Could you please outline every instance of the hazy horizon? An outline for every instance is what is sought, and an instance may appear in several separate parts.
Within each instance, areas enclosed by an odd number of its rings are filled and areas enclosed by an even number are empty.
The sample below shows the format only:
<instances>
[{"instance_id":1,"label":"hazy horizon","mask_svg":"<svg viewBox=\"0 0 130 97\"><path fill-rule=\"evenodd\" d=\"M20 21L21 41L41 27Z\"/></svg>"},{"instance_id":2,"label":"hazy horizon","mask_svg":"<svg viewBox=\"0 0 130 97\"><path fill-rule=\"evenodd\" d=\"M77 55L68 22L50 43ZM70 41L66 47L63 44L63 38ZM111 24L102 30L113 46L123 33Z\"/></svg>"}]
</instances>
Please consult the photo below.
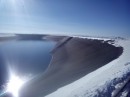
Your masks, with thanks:
<instances>
[{"instance_id":1,"label":"hazy horizon","mask_svg":"<svg viewBox=\"0 0 130 97\"><path fill-rule=\"evenodd\" d=\"M50 34L77 35L98 36L117 36L130 37L130 11L129 13L130 8L129 4L130 4L129 0L77 0L28 0L0 0L0 33L33 33L38 34L36 33L43 34Z\"/></svg>"}]
</instances>

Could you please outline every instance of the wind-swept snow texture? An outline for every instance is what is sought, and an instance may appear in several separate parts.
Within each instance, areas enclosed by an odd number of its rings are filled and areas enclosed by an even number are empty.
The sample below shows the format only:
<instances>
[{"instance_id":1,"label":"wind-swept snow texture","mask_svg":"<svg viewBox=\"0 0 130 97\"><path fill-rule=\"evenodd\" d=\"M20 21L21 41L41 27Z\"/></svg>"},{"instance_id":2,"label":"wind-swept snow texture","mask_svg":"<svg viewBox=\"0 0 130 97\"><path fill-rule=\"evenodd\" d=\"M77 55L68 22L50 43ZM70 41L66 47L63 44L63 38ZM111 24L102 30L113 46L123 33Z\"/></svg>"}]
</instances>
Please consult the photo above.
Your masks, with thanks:
<instances>
[{"instance_id":1,"label":"wind-swept snow texture","mask_svg":"<svg viewBox=\"0 0 130 97\"><path fill-rule=\"evenodd\" d=\"M130 41L129 39L125 39L117 38L113 39L93 38L95 40L102 40L103 42L108 41L109 41L109 44L115 45L116 47L119 46L123 47L123 52L120 57L114 60L109 63L108 63L102 67L90 73L78 80L70 84L65 86L50 94L45 97L130 97ZM83 39L86 39L84 36ZM110 42L111 40L113 42Z\"/></svg>"},{"instance_id":2,"label":"wind-swept snow texture","mask_svg":"<svg viewBox=\"0 0 130 97\"><path fill-rule=\"evenodd\" d=\"M47 70L42 74L36 77L23 86L20 92L20 97L73 97L105 97L104 94L107 97L117 94L116 92L112 92L116 89L115 85L120 82L123 82L117 78L122 78L127 72L128 66L130 66L126 64L128 61L128 57L126 61L126 57L129 55L126 51L128 50L124 46L128 46L128 40L111 39L107 39L99 38L94 39L82 37L63 37L63 39L59 40L56 46L52 52L51 52L53 57L49 66ZM124 52L123 53L123 48L124 48ZM110 85L112 89L109 87Z\"/></svg>"}]
</instances>

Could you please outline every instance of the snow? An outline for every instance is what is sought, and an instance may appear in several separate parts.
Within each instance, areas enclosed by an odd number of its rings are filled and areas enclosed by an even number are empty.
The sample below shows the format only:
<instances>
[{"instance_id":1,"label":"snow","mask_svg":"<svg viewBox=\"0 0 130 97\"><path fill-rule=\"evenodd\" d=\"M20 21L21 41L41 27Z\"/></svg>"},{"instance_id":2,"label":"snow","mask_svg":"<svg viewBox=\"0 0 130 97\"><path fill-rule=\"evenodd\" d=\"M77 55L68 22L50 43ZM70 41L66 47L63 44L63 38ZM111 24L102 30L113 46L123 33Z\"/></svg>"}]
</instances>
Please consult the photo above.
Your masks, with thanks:
<instances>
[{"instance_id":1,"label":"snow","mask_svg":"<svg viewBox=\"0 0 130 97\"><path fill-rule=\"evenodd\" d=\"M124 91L121 96L122 97L126 97L128 95L128 91Z\"/></svg>"},{"instance_id":2,"label":"snow","mask_svg":"<svg viewBox=\"0 0 130 97\"><path fill-rule=\"evenodd\" d=\"M78 80L70 84L65 86L50 94L45 97L105 97L104 95L110 95L106 97L108 97L115 95L116 92L119 91L119 90L128 78L127 78L130 73L130 40L128 39L122 40L124 39L115 39L114 44L113 43L111 44L117 46L121 46L123 47L123 51L122 55L118 58L109 63L102 67L98 69L93 72L92 72ZM87 37L88 40L89 39L95 39L107 41L112 39L105 38L107 39L101 38L97 38ZM125 97L125 96L127 92L124 91L121 97ZM85 39L86 39L86 37L79 37Z\"/></svg>"}]
</instances>

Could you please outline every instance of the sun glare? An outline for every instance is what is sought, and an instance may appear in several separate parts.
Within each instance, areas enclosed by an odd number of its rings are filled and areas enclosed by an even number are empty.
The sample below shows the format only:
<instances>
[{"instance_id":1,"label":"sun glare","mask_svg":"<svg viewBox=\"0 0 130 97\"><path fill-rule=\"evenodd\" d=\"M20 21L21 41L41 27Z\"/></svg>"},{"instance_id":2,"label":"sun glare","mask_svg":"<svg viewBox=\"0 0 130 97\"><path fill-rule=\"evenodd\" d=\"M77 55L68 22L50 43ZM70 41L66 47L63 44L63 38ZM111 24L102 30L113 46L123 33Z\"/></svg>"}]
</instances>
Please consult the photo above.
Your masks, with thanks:
<instances>
[{"instance_id":1,"label":"sun glare","mask_svg":"<svg viewBox=\"0 0 130 97\"><path fill-rule=\"evenodd\" d=\"M15 4L16 2L16 0L10 0L11 3Z\"/></svg>"},{"instance_id":2,"label":"sun glare","mask_svg":"<svg viewBox=\"0 0 130 97\"><path fill-rule=\"evenodd\" d=\"M17 76L13 74L12 74L8 83L7 84L7 88L6 92L7 92L11 93L14 97L18 97L18 94L19 90L24 83L24 81Z\"/></svg>"}]
</instances>

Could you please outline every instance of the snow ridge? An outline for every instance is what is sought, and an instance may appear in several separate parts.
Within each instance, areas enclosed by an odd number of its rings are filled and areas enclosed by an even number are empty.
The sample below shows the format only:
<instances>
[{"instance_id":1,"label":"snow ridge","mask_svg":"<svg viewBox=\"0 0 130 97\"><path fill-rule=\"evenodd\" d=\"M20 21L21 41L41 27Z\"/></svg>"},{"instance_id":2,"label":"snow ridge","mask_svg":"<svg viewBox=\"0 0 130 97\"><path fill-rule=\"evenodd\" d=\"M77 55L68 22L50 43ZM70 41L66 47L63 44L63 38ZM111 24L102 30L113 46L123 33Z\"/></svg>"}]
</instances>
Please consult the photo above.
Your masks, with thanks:
<instances>
[{"instance_id":1,"label":"snow ridge","mask_svg":"<svg viewBox=\"0 0 130 97\"><path fill-rule=\"evenodd\" d=\"M130 50L130 41L128 38L127 40L123 39L117 39L113 40L109 39L104 39L102 38L100 39L104 41L102 42L110 42L111 45L119 46L123 47L123 51L122 55L118 58L109 63L102 67L89 74L74 82L68 85L63 87L52 93L46 96L47 97L114 97L117 93L126 83L129 78L130 74ZM128 96L128 90L129 89L125 90L117 97L126 97L127 94ZM84 38L85 40L85 37L81 37L79 38ZM100 40L99 37L98 40ZM87 38L88 40L88 37Z\"/></svg>"}]
</instances>

